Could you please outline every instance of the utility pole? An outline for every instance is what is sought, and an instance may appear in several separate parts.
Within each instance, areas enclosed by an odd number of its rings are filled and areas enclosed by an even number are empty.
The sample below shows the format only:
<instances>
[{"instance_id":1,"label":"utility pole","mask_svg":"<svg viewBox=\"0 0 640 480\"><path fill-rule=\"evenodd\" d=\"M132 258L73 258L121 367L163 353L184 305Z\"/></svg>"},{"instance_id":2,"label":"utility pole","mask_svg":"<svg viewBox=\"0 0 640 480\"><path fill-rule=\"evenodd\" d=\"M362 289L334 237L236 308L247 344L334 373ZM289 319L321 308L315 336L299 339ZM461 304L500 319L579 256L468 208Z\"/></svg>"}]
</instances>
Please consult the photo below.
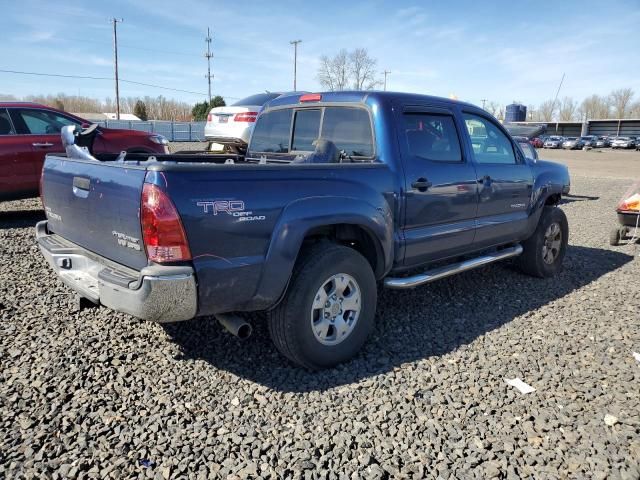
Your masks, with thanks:
<instances>
[{"instance_id":1,"label":"utility pole","mask_svg":"<svg viewBox=\"0 0 640 480\"><path fill-rule=\"evenodd\" d=\"M384 70L386 71L383 72L384 76L384 91L388 90L387 89L387 75L391 74L391 71Z\"/></svg>"},{"instance_id":2,"label":"utility pole","mask_svg":"<svg viewBox=\"0 0 640 480\"><path fill-rule=\"evenodd\" d=\"M293 40L295 41L290 41L290 45L294 45L294 71L293 86L293 90L297 92L297 50L298 44L302 42L302 40Z\"/></svg>"},{"instance_id":3,"label":"utility pole","mask_svg":"<svg viewBox=\"0 0 640 480\"><path fill-rule=\"evenodd\" d=\"M485 110L485 104L487 100L488 99L481 99L482 103L482 109Z\"/></svg>"},{"instance_id":4,"label":"utility pole","mask_svg":"<svg viewBox=\"0 0 640 480\"><path fill-rule=\"evenodd\" d=\"M120 118L120 106L119 91L118 68L118 59L117 36L117 23L123 22L122 18L118 19L114 17L110 20L113 24L114 51L115 84L116 106L116 119L119 120Z\"/></svg>"},{"instance_id":5,"label":"utility pole","mask_svg":"<svg viewBox=\"0 0 640 480\"><path fill-rule=\"evenodd\" d=\"M209 26L207 29L207 36L205 40L207 44L207 50L204 55L207 60L208 68L206 77L208 81L208 92L209 104L211 105L212 98L211 91L211 80L215 76L211 74L210 62L213 55L210 50L211 43L212 39L210 35Z\"/></svg>"}]
</instances>

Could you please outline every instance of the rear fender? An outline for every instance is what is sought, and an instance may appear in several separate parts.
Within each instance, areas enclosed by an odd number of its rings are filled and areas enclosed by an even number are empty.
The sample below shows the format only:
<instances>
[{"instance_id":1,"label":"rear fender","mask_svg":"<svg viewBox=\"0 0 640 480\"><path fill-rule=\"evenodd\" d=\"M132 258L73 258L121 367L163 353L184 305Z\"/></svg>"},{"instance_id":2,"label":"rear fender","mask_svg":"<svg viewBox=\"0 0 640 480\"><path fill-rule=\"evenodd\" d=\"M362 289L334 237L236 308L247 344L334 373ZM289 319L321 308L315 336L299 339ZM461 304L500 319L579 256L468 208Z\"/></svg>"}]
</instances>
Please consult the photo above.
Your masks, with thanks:
<instances>
[{"instance_id":1,"label":"rear fender","mask_svg":"<svg viewBox=\"0 0 640 480\"><path fill-rule=\"evenodd\" d=\"M252 302L256 302L266 309L274 306L284 293L305 238L308 233L319 227L343 224L359 226L373 236L382 254L383 269L384 273L390 270L393 258L393 219L391 211L385 201L379 206L374 206L358 198L346 197L312 197L298 200L288 205L283 212L272 235L260 281Z\"/></svg>"},{"instance_id":2,"label":"rear fender","mask_svg":"<svg viewBox=\"0 0 640 480\"><path fill-rule=\"evenodd\" d=\"M570 182L567 170L566 177L559 175L557 170L553 171L541 171L535 177L532 194L532 200L530 205L529 222L527 229L527 237L534 233L545 206L549 203L550 199L559 199L551 203L557 204L562 195L568 193Z\"/></svg>"}]
</instances>

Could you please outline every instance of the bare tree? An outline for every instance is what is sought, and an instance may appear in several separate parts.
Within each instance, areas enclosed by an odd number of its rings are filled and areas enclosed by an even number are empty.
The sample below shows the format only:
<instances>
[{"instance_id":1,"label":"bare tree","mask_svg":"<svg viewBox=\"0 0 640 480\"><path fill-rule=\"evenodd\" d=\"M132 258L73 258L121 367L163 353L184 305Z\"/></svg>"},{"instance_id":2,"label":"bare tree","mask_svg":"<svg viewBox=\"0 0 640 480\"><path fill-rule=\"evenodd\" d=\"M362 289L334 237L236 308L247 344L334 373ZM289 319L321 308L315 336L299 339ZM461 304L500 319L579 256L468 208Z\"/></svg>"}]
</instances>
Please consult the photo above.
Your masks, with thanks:
<instances>
[{"instance_id":1,"label":"bare tree","mask_svg":"<svg viewBox=\"0 0 640 480\"><path fill-rule=\"evenodd\" d=\"M571 121L575 120L578 108L577 102L571 97L565 96L559 106L559 121Z\"/></svg>"},{"instance_id":2,"label":"bare tree","mask_svg":"<svg viewBox=\"0 0 640 480\"><path fill-rule=\"evenodd\" d=\"M548 122L553 121L553 114L555 110L555 102L552 100L547 100L540 105L537 110L538 114L539 121L546 121Z\"/></svg>"},{"instance_id":3,"label":"bare tree","mask_svg":"<svg viewBox=\"0 0 640 480\"><path fill-rule=\"evenodd\" d=\"M582 101L579 109L580 117L588 119L605 119L610 118L610 111L611 111L609 98L602 97L596 94L593 94Z\"/></svg>"},{"instance_id":4,"label":"bare tree","mask_svg":"<svg viewBox=\"0 0 640 480\"><path fill-rule=\"evenodd\" d=\"M320 58L321 65L318 74L318 79L323 88L333 91L339 91L344 90L348 87L349 61L349 54L344 48L337 54L331 58L325 55Z\"/></svg>"},{"instance_id":5,"label":"bare tree","mask_svg":"<svg viewBox=\"0 0 640 480\"><path fill-rule=\"evenodd\" d=\"M376 87L380 82L375 79L377 60L369 56L368 51L364 48L358 48L349 54L349 72L353 79L353 88L356 90L370 90Z\"/></svg>"},{"instance_id":6,"label":"bare tree","mask_svg":"<svg viewBox=\"0 0 640 480\"><path fill-rule=\"evenodd\" d=\"M611 92L610 96L613 112L614 117L619 119L626 118L629 111L629 107L632 99L634 95L634 91L630 88L621 88Z\"/></svg>"},{"instance_id":7,"label":"bare tree","mask_svg":"<svg viewBox=\"0 0 640 480\"><path fill-rule=\"evenodd\" d=\"M494 101L488 101L485 106L485 110L493 115L494 117L499 118L501 114L503 109L502 105L498 102Z\"/></svg>"},{"instance_id":8,"label":"bare tree","mask_svg":"<svg viewBox=\"0 0 640 480\"><path fill-rule=\"evenodd\" d=\"M317 76L318 79L323 88L332 91L339 91L351 88L358 90L369 90L374 88L380 83L375 78L377 61L370 56L365 48L358 48L349 53L345 48L341 50L335 56L331 57L324 55L320 58L320 65Z\"/></svg>"}]
</instances>

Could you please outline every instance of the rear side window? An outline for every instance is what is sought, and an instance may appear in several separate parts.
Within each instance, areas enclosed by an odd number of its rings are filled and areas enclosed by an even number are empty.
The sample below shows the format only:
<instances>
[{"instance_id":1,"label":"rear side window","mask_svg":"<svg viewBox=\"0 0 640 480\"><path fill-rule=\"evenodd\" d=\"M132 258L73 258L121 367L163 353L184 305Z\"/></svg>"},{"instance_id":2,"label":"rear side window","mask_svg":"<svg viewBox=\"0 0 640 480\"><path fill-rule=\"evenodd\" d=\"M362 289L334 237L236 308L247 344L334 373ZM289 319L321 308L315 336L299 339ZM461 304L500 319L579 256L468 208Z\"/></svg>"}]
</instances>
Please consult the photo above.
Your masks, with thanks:
<instances>
[{"instance_id":1,"label":"rear side window","mask_svg":"<svg viewBox=\"0 0 640 480\"><path fill-rule=\"evenodd\" d=\"M292 146L292 151L314 151L315 147L312 143L318 138L319 134L321 115L322 111L318 109L310 110L298 110L295 115L293 135Z\"/></svg>"},{"instance_id":2,"label":"rear side window","mask_svg":"<svg viewBox=\"0 0 640 480\"><path fill-rule=\"evenodd\" d=\"M448 115L440 115L421 113L406 113L404 117L404 127L407 146L411 155L428 160L446 162L461 162L462 158L460 144L453 118Z\"/></svg>"},{"instance_id":3,"label":"rear side window","mask_svg":"<svg viewBox=\"0 0 640 480\"><path fill-rule=\"evenodd\" d=\"M331 141L337 146L338 150L344 150L348 155L356 157L369 157L373 156L373 138L370 120L368 111L362 108L334 107L327 107L325 109L322 127L321 137Z\"/></svg>"},{"instance_id":4,"label":"rear side window","mask_svg":"<svg viewBox=\"0 0 640 480\"><path fill-rule=\"evenodd\" d=\"M292 115L292 109L287 109L283 110L277 110L265 113L260 116L253 133L251 141L251 150L256 152L273 153L288 153L289 149L289 143Z\"/></svg>"},{"instance_id":5,"label":"rear side window","mask_svg":"<svg viewBox=\"0 0 640 480\"><path fill-rule=\"evenodd\" d=\"M0 109L0 135L12 135L16 133L14 130L7 111L4 109Z\"/></svg>"}]
</instances>

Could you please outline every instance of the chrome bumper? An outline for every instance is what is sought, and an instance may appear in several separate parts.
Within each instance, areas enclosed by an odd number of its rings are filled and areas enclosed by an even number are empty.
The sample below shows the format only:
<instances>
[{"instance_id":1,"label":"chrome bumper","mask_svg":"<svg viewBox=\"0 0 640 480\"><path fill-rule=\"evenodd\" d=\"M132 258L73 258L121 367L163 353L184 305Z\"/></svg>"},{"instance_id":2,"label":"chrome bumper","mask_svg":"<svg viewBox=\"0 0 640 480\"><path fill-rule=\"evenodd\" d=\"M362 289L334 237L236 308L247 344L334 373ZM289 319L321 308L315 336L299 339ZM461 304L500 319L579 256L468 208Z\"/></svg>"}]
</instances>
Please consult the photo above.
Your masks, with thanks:
<instances>
[{"instance_id":1,"label":"chrome bumper","mask_svg":"<svg viewBox=\"0 0 640 480\"><path fill-rule=\"evenodd\" d=\"M145 320L160 322L171 322L191 319L195 317L197 312L197 289L193 269L188 266L148 266L138 272L113 263L82 248L57 235L48 233L46 220L36 224L36 238L41 251L60 279L82 297L117 311L126 313Z\"/></svg>"}]
</instances>

